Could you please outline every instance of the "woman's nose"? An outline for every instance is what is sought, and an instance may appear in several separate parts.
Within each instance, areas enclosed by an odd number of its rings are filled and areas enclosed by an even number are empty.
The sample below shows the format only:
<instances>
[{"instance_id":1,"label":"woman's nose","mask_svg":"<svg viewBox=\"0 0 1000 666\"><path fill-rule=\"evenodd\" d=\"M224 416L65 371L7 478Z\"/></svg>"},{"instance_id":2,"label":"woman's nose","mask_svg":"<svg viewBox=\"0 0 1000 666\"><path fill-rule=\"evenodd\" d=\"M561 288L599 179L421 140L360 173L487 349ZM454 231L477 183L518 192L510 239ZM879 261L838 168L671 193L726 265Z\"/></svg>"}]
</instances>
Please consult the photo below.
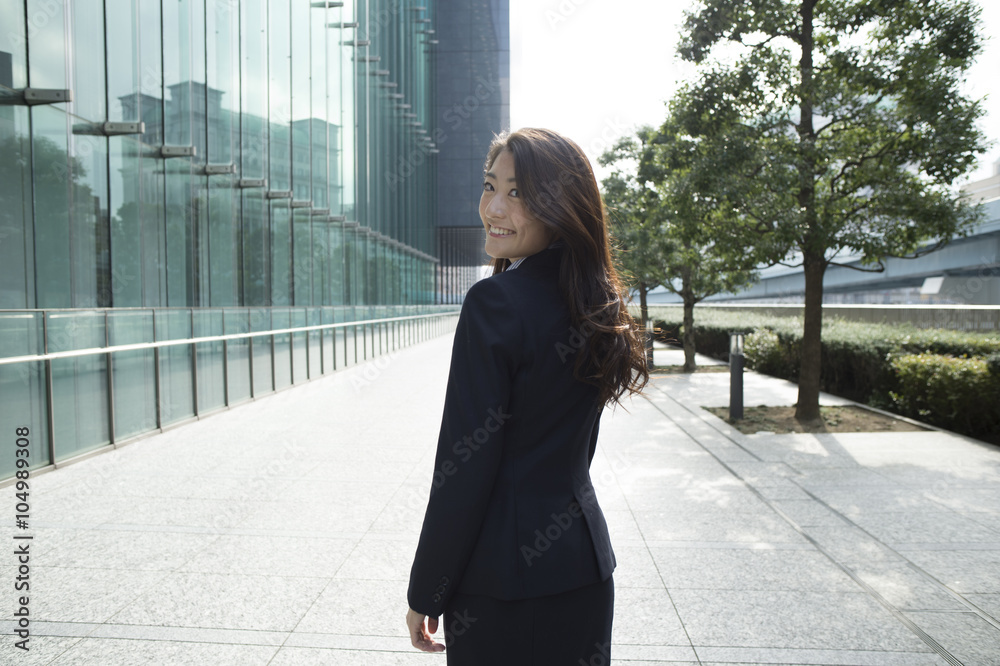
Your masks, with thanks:
<instances>
[{"instance_id":1,"label":"woman's nose","mask_svg":"<svg viewBox=\"0 0 1000 666\"><path fill-rule=\"evenodd\" d=\"M493 196L487 204L486 211L489 216L495 218L501 218L505 217L506 209L506 204L502 201L503 197L497 194Z\"/></svg>"}]
</instances>

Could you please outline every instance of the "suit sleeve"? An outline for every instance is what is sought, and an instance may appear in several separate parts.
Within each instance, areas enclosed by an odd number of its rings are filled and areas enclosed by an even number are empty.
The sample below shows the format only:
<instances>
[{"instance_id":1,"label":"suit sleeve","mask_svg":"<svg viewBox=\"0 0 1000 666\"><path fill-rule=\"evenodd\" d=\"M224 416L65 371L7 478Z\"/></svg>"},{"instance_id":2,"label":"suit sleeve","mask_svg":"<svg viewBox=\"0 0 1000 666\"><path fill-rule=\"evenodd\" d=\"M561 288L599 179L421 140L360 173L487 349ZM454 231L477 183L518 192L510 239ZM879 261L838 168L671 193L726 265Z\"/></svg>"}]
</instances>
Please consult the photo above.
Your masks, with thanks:
<instances>
[{"instance_id":1,"label":"suit sleeve","mask_svg":"<svg viewBox=\"0 0 1000 666\"><path fill-rule=\"evenodd\" d=\"M454 594L477 541L500 465L508 414L511 379L517 366L522 342L519 317L495 279L486 279L475 284L466 296L456 331L444 409L433 473L432 486L409 582L408 603L413 610L431 617L439 616L449 598Z\"/></svg>"}]
</instances>

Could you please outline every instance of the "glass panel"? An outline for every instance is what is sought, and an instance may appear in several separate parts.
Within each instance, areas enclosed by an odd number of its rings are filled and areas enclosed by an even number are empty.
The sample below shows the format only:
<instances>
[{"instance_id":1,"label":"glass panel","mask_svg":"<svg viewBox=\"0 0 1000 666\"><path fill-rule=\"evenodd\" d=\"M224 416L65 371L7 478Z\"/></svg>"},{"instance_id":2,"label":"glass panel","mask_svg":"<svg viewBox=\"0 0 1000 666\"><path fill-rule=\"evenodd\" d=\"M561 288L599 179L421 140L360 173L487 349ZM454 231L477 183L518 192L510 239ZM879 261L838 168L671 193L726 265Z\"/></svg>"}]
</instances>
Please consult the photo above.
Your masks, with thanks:
<instances>
[{"instance_id":1,"label":"glass panel","mask_svg":"<svg viewBox=\"0 0 1000 666\"><path fill-rule=\"evenodd\" d=\"M306 334L303 332L293 334L293 382L298 383L305 382L308 378L307 353ZM291 328L300 328L305 326L307 321L305 309L298 308L291 312Z\"/></svg>"},{"instance_id":2,"label":"glass panel","mask_svg":"<svg viewBox=\"0 0 1000 666\"><path fill-rule=\"evenodd\" d=\"M297 209L292 211L293 215L293 245L292 249L293 265L293 305L310 305L312 296L312 265L313 261L312 248L311 217L308 209Z\"/></svg>"},{"instance_id":3,"label":"glass panel","mask_svg":"<svg viewBox=\"0 0 1000 666\"><path fill-rule=\"evenodd\" d=\"M166 305L177 307L200 305L201 301L198 286L198 268L195 263L195 232L198 222L196 215L204 209L198 202L195 187L203 187L205 178L192 175L193 165L205 163L207 146L204 45L204 9L195 5L191 0L174 0L163 4L164 34L169 36L163 43L164 87L166 94L165 109L164 144L170 146L192 146L196 157L178 157L163 160L165 176L165 251Z\"/></svg>"},{"instance_id":4,"label":"glass panel","mask_svg":"<svg viewBox=\"0 0 1000 666\"><path fill-rule=\"evenodd\" d=\"M290 7L289 0L270 0L268 7L268 30L269 84L268 88L269 110L269 186L271 190L286 191L291 189L291 79L290 56L291 51L290 30Z\"/></svg>"},{"instance_id":5,"label":"glass panel","mask_svg":"<svg viewBox=\"0 0 1000 666\"><path fill-rule=\"evenodd\" d=\"M31 174L32 153L28 121L28 109L24 107L0 106L0 187L0 233L5 238L0 244L0 264L4 267L0 274L0 308L23 308L35 306L33 256ZM4 38L0 29L0 41Z\"/></svg>"},{"instance_id":6,"label":"glass panel","mask_svg":"<svg viewBox=\"0 0 1000 666\"><path fill-rule=\"evenodd\" d=\"M52 0L27 0L26 8L29 19L29 40L31 55L29 62L29 82L32 87L63 89L70 88L67 74L67 66L68 60L66 50L68 43L65 32L68 7L63 3ZM65 109L66 104L58 104L59 109Z\"/></svg>"},{"instance_id":7,"label":"glass panel","mask_svg":"<svg viewBox=\"0 0 1000 666\"><path fill-rule=\"evenodd\" d=\"M253 386L254 396L259 396L273 391L272 365L270 336L253 338ZM271 330L271 312L268 308L250 309L251 331L262 331Z\"/></svg>"},{"instance_id":8,"label":"glass panel","mask_svg":"<svg viewBox=\"0 0 1000 666\"><path fill-rule=\"evenodd\" d=\"M269 301L268 250L269 242L267 224L267 214L268 208L263 189L250 189L242 192L243 232L242 236L243 246L242 279L244 304L255 306L266 306Z\"/></svg>"},{"instance_id":9,"label":"glass panel","mask_svg":"<svg viewBox=\"0 0 1000 666\"><path fill-rule=\"evenodd\" d=\"M206 17L206 32L212 38L207 40L207 114L209 135L207 161L213 165L239 164L238 144L239 72L239 50L238 15L229 0L215 0L210 2ZM217 306L236 305L238 292L238 268L240 243L238 242L239 202L234 193L234 178L230 176L210 176L209 183L208 254L202 272L209 275L209 301L201 303Z\"/></svg>"},{"instance_id":10,"label":"glass panel","mask_svg":"<svg viewBox=\"0 0 1000 666\"><path fill-rule=\"evenodd\" d=\"M223 341L200 343L196 345L198 404L198 413L201 414L226 406L224 376L223 350L224 345ZM194 319L194 337L205 337L223 335L223 311L214 309L198 309L193 311Z\"/></svg>"},{"instance_id":11,"label":"glass panel","mask_svg":"<svg viewBox=\"0 0 1000 666\"><path fill-rule=\"evenodd\" d=\"M314 216L312 220L312 291L310 303L314 305L330 305L329 282L330 263L329 258L329 229L330 225L326 217Z\"/></svg>"},{"instance_id":12,"label":"glass panel","mask_svg":"<svg viewBox=\"0 0 1000 666\"><path fill-rule=\"evenodd\" d=\"M141 185L140 191L143 264L143 305L160 306L166 304L166 284L164 278L165 258L164 163L155 152L164 142L161 25L160 2L139 2L139 48L141 75L139 80L140 100L140 119L145 123L145 133L141 135L140 160Z\"/></svg>"},{"instance_id":13,"label":"glass panel","mask_svg":"<svg viewBox=\"0 0 1000 666\"><path fill-rule=\"evenodd\" d=\"M250 398L250 340L246 339L228 340L228 378L229 404L232 405ZM253 311L235 310L225 310L225 334L244 333L249 331L248 318L252 319L257 313ZM254 340L254 352L256 357L258 345ZM256 366L254 382L258 381ZM270 369L266 371L269 382Z\"/></svg>"},{"instance_id":14,"label":"glass panel","mask_svg":"<svg viewBox=\"0 0 1000 666\"><path fill-rule=\"evenodd\" d=\"M274 385L276 390L289 386L291 382L291 357L290 353L291 337L288 333L273 336L274 344ZM290 328L290 311L286 308L274 308L272 312L272 329L285 329ZM262 338L269 344L270 338Z\"/></svg>"},{"instance_id":15,"label":"glass panel","mask_svg":"<svg viewBox=\"0 0 1000 666\"><path fill-rule=\"evenodd\" d=\"M106 358L104 354L52 361L55 426L55 452L57 460L63 460L109 443ZM100 312L51 313L48 318L49 352L105 347L105 314Z\"/></svg>"},{"instance_id":16,"label":"glass panel","mask_svg":"<svg viewBox=\"0 0 1000 666\"><path fill-rule=\"evenodd\" d=\"M324 353L323 349L326 333L321 329L308 332L309 346L309 364L308 369L310 378L316 378L322 375L323 371ZM320 325L322 321L322 310L318 308L311 308L306 312L307 316L306 321L308 326Z\"/></svg>"},{"instance_id":17,"label":"glass panel","mask_svg":"<svg viewBox=\"0 0 1000 666\"><path fill-rule=\"evenodd\" d=\"M330 305L343 305L345 301L345 289L344 242L344 230L341 224L335 223L330 225L330 236L329 271Z\"/></svg>"},{"instance_id":18,"label":"glass panel","mask_svg":"<svg viewBox=\"0 0 1000 666\"><path fill-rule=\"evenodd\" d=\"M151 349L114 353L112 361L112 377L115 402L114 409L116 442L156 429L155 356ZM143 311L109 311L108 323L109 329L109 343L111 346L153 342L153 315L151 310Z\"/></svg>"},{"instance_id":19,"label":"glass panel","mask_svg":"<svg viewBox=\"0 0 1000 666\"><path fill-rule=\"evenodd\" d=\"M70 218L67 212L73 199L72 192L83 169L76 160L70 161L65 114L48 106L31 109L32 116L34 171L35 222L36 296L37 307L50 308L72 307L71 248Z\"/></svg>"},{"instance_id":20,"label":"glass panel","mask_svg":"<svg viewBox=\"0 0 1000 666\"><path fill-rule=\"evenodd\" d=\"M310 197L315 208L330 208L328 188L328 140L329 128L327 104L327 33L336 34L327 27L328 13L324 2L324 6L313 6L310 13L311 79L311 172L312 184Z\"/></svg>"},{"instance_id":21,"label":"glass panel","mask_svg":"<svg viewBox=\"0 0 1000 666\"><path fill-rule=\"evenodd\" d=\"M271 206L271 305L289 305L291 301L292 270L291 255L291 210L286 203L276 203Z\"/></svg>"},{"instance_id":22,"label":"glass panel","mask_svg":"<svg viewBox=\"0 0 1000 666\"><path fill-rule=\"evenodd\" d=\"M210 305L236 305L238 266L238 233L239 213L238 202L233 186L233 177L225 176L211 176L209 180L209 228L207 241L208 257L202 273L208 275L210 288Z\"/></svg>"},{"instance_id":23,"label":"glass panel","mask_svg":"<svg viewBox=\"0 0 1000 666\"><path fill-rule=\"evenodd\" d=\"M196 260L196 229L206 224L203 217L205 194L204 185L208 177L192 175L192 161L186 158L163 159L165 173L166 227L166 259L167 305L172 307L195 306L202 303L198 286L201 278Z\"/></svg>"},{"instance_id":24,"label":"glass panel","mask_svg":"<svg viewBox=\"0 0 1000 666\"><path fill-rule=\"evenodd\" d=\"M108 71L109 119L117 121L141 121L145 123L145 134L141 137L129 136L109 138L111 237L112 294L114 306L162 305L166 299L163 275L164 255L163 163L152 153L163 141L163 118L159 3L143 4L141 14L136 0L106 0L108 62L115 63Z\"/></svg>"},{"instance_id":25,"label":"glass panel","mask_svg":"<svg viewBox=\"0 0 1000 666\"><path fill-rule=\"evenodd\" d=\"M244 0L240 6L241 28L240 32L242 60L241 65L241 156L242 160L241 175L245 178L267 178L267 118L268 110L267 43L268 33L267 29L266 0Z\"/></svg>"},{"instance_id":26,"label":"glass panel","mask_svg":"<svg viewBox=\"0 0 1000 666\"><path fill-rule=\"evenodd\" d=\"M68 106L70 110L78 119L93 122L103 122L107 119L106 98L105 70L104 16L99 6L96 11L92 3L68 3L71 14L72 28L71 85L73 100ZM32 60L36 57L33 49Z\"/></svg>"},{"instance_id":27,"label":"glass panel","mask_svg":"<svg viewBox=\"0 0 1000 666\"><path fill-rule=\"evenodd\" d=\"M0 25L5 26L0 32L0 87L19 89L27 86L27 66L26 51L27 41L25 31L25 5L23 0L0 0Z\"/></svg>"},{"instance_id":28,"label":"glass panel","mask_svg":"<svg viewBox=\"0 0 1000 666\"><path fill-rule=\"evenodd\" d=\"M322 347L323 349L323 365L322 372L328 373L340 367L340 365L337 361L336 350L336 329L323 329ZM320 318L320 323L325 325L335 323L335 312L334 308L323 308Z\"/></svg>"},{"instance_id":29,"label":"glass panel","mask_svg":"<svg viewBox=\"0 0 1000 666\"><path fill-rule=\"evenodd\" d=\"M291 107L292 129L292 187L294 199L308 201L312 199L311 182L310 129L312 108L310 98L310 81L311 77L310 62L310 2L294 2L291 7Z\"/></svg>"},{"instance_id":30,"label":"glass panel","mask_svg":"<svg viewBox=\"0 0 1000 666\"><path fill-rule=\"evenodd\" d=\"M343 121L342 58L345 47L341 43L355 34L352 28L329 28L326 37L326 59L327 63L325 73L327 83L328 157L328 178L329 206L332 215L343 215L343 210L343 169L340 162L342 158L341 129ZM346 11L341 8L330 8L327 13L327 20L332 24L339 24L347 20L343 18Z\"/></svg>"},{"instance_id":31,"label":"glass panel","mask_svg":"<svg viewBox=\"0 0 1000 666\"><path fill-rule=\"evenodd\" d=\"M165 425L194 416L192 369L191 362L191 345L179 345L160 348L161 406L161 425ZM158 310L155 315L156 340L166 340L187 339L192 337L190 310Z\"/></svg>"},{"instance_id":32,"label":"glass panel","mask_svg":"<svg viewBox=\"0 0 1000 666\"><path fill-rule=\"evenodd\" d=\"M12 435L14 427L28 427L28 432L30 468L48 465L48 423L46 407L45 374L43 361L0 366L0 421L10 428L4 442L0 443L0 479L9 478L16 470L14 450L16 443ZM0 312L0 355L7 357L38 354L44 353L41 313L24 313Z\"/></svg>"}]
</instances>

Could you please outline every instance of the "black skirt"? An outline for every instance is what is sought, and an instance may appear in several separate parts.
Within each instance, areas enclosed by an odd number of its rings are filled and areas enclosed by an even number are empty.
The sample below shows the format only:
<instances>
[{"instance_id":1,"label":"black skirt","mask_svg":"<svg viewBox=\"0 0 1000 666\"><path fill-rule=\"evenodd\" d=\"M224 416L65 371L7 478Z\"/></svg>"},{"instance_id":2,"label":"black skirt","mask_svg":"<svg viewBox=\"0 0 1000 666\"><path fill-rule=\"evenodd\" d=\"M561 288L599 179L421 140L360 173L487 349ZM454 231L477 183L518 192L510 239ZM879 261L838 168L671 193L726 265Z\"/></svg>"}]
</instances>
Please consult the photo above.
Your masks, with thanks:
<instances>
[{"instance_id":1,"label":"black skirt","mask_svg":"<svg viewBox=\"0 0 1000 666\"><path fill-rule=\"evenodd\" d=\"M614 582L610 577L605 581L551 596L512 601L505 601L482 595L456 594L446 608L441 620L444 626L447 661L447 666L582 666L609 666L611 659L611 638L614 607Z\"/></svg>"}]
</instances>

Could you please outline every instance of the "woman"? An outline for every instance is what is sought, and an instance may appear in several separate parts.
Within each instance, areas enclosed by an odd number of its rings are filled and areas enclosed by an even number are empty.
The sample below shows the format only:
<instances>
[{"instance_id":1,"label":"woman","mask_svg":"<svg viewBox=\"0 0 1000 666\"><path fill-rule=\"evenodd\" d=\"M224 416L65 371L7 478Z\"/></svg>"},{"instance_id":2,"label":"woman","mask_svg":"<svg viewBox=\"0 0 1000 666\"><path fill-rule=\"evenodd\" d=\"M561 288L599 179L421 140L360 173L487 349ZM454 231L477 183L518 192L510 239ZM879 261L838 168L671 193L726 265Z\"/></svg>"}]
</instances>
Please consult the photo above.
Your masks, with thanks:
<instances>
[{"instance_id":1,"label":"woman","mask_svg":"<svg viewBox=\"0 0 1000 666\"><path fill-rule=\"evenodd\" d=\"M495 138L487 157L480 211L494 275L477 283L468 291L457 327L430 497L410 576L407 621L412 644L422 651L448 651L448 665L556 666L610 662L614 558L606 524L589 477L602 407L642 388L648 379L643 349L612 263L604 207L589 160L575 143L550 130L524 129ZM445 646L432 639L440 619L444 627Z\"/></svg>"}]
</instances>

